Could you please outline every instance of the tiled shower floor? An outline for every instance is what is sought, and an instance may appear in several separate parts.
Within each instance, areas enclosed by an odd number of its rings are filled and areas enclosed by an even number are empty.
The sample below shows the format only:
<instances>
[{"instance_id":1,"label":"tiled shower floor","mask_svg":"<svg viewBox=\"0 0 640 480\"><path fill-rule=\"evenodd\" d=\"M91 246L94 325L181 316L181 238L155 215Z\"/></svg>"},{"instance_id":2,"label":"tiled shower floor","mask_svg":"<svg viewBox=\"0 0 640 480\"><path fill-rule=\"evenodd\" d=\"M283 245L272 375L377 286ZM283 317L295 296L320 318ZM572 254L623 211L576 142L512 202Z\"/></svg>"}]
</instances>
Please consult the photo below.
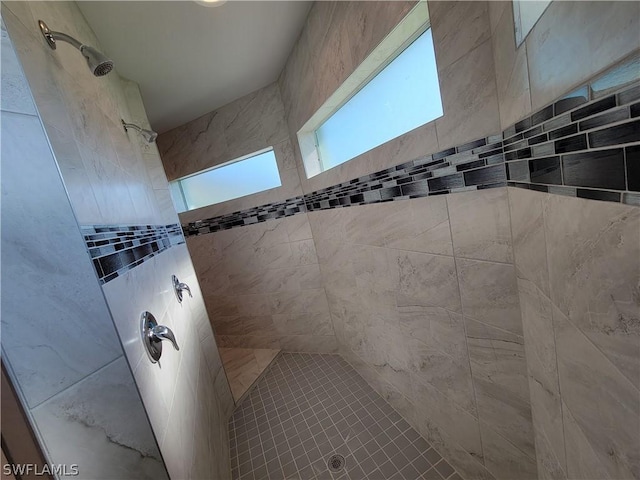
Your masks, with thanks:
<instances>
[{"instance_id":1,"label":"tiled shower floor","mask_svg":"<svg viewBox=\"0 0 640 480\"><path fill-rule=\"evenodd\" d=\"M365 479L378 480L397 479L460 480L461 478L442 457L339 356L333 355L283 353L237 408L229 422L229 430L233 479L271 480L294 479ZM340 473L330 473L327 466L328 458L335 453L345 457L345 467Z\"/></svg>"}]
</instances>

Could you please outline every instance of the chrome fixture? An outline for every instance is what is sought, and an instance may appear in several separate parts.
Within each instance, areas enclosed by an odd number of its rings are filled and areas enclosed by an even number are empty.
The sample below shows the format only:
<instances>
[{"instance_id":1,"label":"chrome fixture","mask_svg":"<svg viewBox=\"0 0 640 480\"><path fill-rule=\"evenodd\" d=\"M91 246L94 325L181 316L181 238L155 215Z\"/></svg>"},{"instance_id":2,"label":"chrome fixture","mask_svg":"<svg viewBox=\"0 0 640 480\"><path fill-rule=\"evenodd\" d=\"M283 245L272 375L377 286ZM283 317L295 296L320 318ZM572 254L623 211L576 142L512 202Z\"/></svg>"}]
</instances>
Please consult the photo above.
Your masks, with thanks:
<instances>
[{"instance_id":1,"label":"chrome fixture","mask_svg":"<svg viewBox=\"0 0 640 480\"><path fill-rule=\"evenodd\" d=\"M179 303L182 303L183 297L183 291L187 291L192 299L192 294L190 289L188 285L180 282L176 275L172 275L172 281L176 297Z\"/></svg>"},{"instance_id":2,"label":"chrome fixture","mask_svg":"<svg viewBox=\"0 0 640 480\"><path fill-rule=\"evenodd\" d=\"M144 129L139 126L134 124L128 123L121 119L122 124L126 132L130 128L131 128L139 132L141 136L145 139L146 142L150 144L154 142L158 135L156 132L150 130Z\"/></svg>"},{"instance_id":3,"label":"chrome fixture","mask_svg":"<svg viewBox=\"0 0 640 480\"><path fill-rule=\"evenodd\" d=\"M176 341L175 336L170 328L158 324L154 316L150 312L146 311L141 316L141 332L144 345L148 355L152 363L157 363L162 355L162 341L170 341L176 350L180 350Z\"/></svg>"},{"instance_id":4,"label":"chrome fixture","mask_svg":"<svg viewBox=\"0 0 640 480\"><path fill-rule=\"evenodd\" d=\"M74 38L66 34L50 30L44 21L38 20L39 27L46 41L50 48L55 50L57 47L57 41L62 41L70 44L79 50L85 58L89 67L94 75L98 77L106 75L113 69L114 62L93 47L83 44Z\"/></svg>"},{"instance_id":5,"label":"chrome fixture","mask_svg":"<svg viewBox=\"0 0 640 480\"><path fill-rule=\"evenodd\" d=\"M222 5L226 3L227 0L195 0L195 2L201 5L208 7L217 7Z\"/></svg>"}]
</instances>

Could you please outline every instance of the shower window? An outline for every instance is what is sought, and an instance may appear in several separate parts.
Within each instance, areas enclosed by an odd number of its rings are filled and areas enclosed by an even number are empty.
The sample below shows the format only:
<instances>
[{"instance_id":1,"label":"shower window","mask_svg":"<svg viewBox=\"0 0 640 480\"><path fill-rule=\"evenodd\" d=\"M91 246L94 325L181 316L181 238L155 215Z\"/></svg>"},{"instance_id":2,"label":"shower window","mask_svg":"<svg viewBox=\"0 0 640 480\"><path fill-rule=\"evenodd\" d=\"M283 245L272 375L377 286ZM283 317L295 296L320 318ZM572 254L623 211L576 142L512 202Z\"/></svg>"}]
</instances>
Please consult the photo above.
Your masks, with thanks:
<instances>
[{"instance_id":1,"label":"shower window","mask_svg":"<svg viewBox=\"0 0 640 480\"><path fill-rule=\"evenodd\" d=\"M170 182L170 189L174 204L179 213L230 200L281 186L281 182L275 155L271 147L233 160L221 165Z\"/></svg>"},{"instance_id":2,"label":"shower window","mask_svg":"<svg viewBox=\"0 0 640 480\"><path fill-rule=\"evenodd\" d=\"M298 133L299 142L308 178L332 168L442 116L443 112L433 41L426 2L419 2L416 6L389 35L362 63L339 89L335 92Z\"/></svg>"}]
</instances>

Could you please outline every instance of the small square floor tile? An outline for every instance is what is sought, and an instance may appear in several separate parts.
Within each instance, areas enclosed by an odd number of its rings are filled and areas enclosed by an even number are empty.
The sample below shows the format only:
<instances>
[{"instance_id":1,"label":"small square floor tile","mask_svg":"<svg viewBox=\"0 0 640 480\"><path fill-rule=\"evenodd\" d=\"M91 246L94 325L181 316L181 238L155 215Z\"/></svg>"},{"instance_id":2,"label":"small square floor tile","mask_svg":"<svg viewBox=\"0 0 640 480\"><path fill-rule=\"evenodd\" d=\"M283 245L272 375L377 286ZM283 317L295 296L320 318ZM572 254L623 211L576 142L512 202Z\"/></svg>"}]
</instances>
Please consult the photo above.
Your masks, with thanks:
<instances>
[{"instance_id":1,"label":"small square floor tile","mask_svg":"<svg viewBox=\"0 0 640 480\"><path fill-rule=\"evenodd\" d=\"M364 381L350 365L337 355L283 353L272 363L271 367L237 407L229 423L229 435L232 451L232 478L242 480L256 480L261 479L380 480L423 478L427 480L441 480L454 474L454 469L381 397ZM330 473L327 465L330 455L341 454L345 460L344 470ZM454 479L462 480L456 472Z\"/></svg>"}]
</instances>

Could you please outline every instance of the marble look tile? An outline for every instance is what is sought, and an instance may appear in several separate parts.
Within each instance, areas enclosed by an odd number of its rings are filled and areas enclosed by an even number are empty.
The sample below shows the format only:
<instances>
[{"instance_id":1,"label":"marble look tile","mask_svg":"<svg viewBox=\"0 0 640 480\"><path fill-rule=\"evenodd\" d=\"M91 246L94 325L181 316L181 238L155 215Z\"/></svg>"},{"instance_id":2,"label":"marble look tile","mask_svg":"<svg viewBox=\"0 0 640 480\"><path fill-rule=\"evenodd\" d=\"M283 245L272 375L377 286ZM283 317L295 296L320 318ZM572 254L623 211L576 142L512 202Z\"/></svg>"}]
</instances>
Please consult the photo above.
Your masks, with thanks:
<instances>
[{"instance_id":1,"label":"marble look tile","mask_svg":"<svg viewBox=\"0 0 640 480\"><path fill-rule=\"evenodd\" d=\"M440 70L444 69L491 37L488 8L488 2L482 1L471 1L453 2L431 1L429 5L429 11L438 68Z\"/></svg>"},{"instance_id":2,"label":"marble look tile","mask_svg":"<svg viewBox=\"0 0 640 480\"><path fill-rule=\"evenodd\" d=\"M562 403L563 419L563 426L565 431L566 441L567 472L569 478L581 479L582 478L590 478L607 479L614 478L600 460L590 443L566 404Z\"/></svg>"},{"instance_id":3,"label":"marble look tile","mask_svg":"<svg viewBox=\"0 0 640 480\"><path fill-rule=\"evenodd\" d=\"M220 352L234 398L237 402L244 395L260 376L279 353L279 350L271 349L226 348L221 348Z\"/></svg>"},{"instance_id":4,"label":"marble look tile","mask_svg":"<svg viewBox=\"0 0 640 480\"><path fill-rule=\"evenodd\" d=\"M285 223L287 230L290 243L291 242L299 241L309 239L313 239L311 227L309 221L308 214L300 214L286 218Z\"/></svg>"},{"instance_id":5,"label":"marble look tile","mask_svg":"<svg viewBox=\"0 0 640 480\"><path fill-rule=\"evenodd\" d=\"M410 363L409 368L413 372L412 379L426 383L436 388L451 401L473 415L477 416L471 373L468 357L461 360L453 357L443 352L436 350L417 340L413 339L405 342L404 348L409 351Z\"/></svg>"},{"instance_id":6,"label":"marble look tile","mask_svg":"<svg viewBox=\"0 0 640 480\"><path fill-rule=\"evenodd\" d=\"M531 99L529 85L526 44L522 44L516 49L514 27L513 8L512 4L508 4L504 9L495 29L492 40L496 75L496 80L500 111L501 126L502 130L507 128L531 113ZM507 2L495 2L501 4Z\"/></svg>"},{"instance_id":7,"label":"marble look tile","mask_svg":"<svg viewBox=\"0 0 640 480\"><path fill-rule=\"evenodd\" d=\"M428 197L409 200L409 208L404 208L404 202L397 202L402 208L398 211L397 215L403 218L403 227L389 232L385 242L387 247L404 250L445 255L453 255L450 226L445 197Z\"/></svg>"},{"instance_id":8,"label":"marble look tile","mask_svg":"<svg viewBox=\"0 0 640 480\"><path fill-rule=\"evenodd\" d=\"M273 349L280 349L280 336L265 336L229 335L219 335L216 339L219 348L250 348Z\"/></svg>"},{"instance_id":9,"label":"marble look tile","mask_svg":"<svg viewBox=\"0 0 640 480\"><path fill-rule=\"evenodd\" d=\"M393 275L398 281L396 292L396 299L398 307L407 306L427 306L442 307L455 312L459 312L461 308L454 258L450 257L439 256L427 254L389 250L390 267Z\"/></svg>"},{"instance_id":10,"label":"marble look tile","mask_svg":"<svg viewBox=\"0 0 640 480\"><path fill-rule=\"evenodd\" d=\"M640 47L640 40L636 32L640 29L640 6L636 3L621 2L613 4L602 2L575 3L558 2L550 5L526 38L526 45L530 75L532 108L536 110L560 97L576 85L586 80L629 54ZM581 61L587 56L591 58L590 62ZM556 68L560 64L564 68Z\"/></svg>"},{"instance_id":11,"label":"marble look tile","mask_svg":"<svg viewBox=\"0 0 640 480\"><path fill-rule=\"evenodd\" d=\"M70 465L78 464L80 475L88 475L97 479L111 479L115 477L126 479L153 478L168 478L137 391L124 357L120 358L33 410L33 415L53 463Z\"/></svg>"},{"instance_id":12,"label":"marble look tile","mask_svg":"<svg viewBox=\"0 0 640 480\"><path fill-rule=\"evenodd\" d=\"M640 259L640 210L632 206L549 195L544 205L545 230L552 301L579 328L589 337L607 357L636 387L640 389L640 351L638 347L639 333L632 325L637 324L640 314L640 301L637 294L637 286L640 275L640 263L628 259Z\"/></svg>"},{"instance_id":13,"label":"marble look tile","mask_svg":"<svg viewBox=\"0 0 640 480\"><path fill-rule=\"evenodd\" d=\"M462 315L451 312L443 308L439 307L406 306L398 307L399 313L399 326L405 336L419 340L432 349L444 352L461 362L468 361L468 356Z\"/></svg>"},{"instance_id":14,"label":"marble look tile","mask_svg":"<svg viewBox=\"0 0 640 480\"><path fill-rule=\"evenodd\" d=\"M29 87L6 30L3 22L0 34L1 38L1 52L2 58L1 63L2 77L1 86L2 92L1 99L1 110L32 115L37 115Z\"/></svg>"},{"instance_id":15,"label":"marble look tile","mask_svg":"<svg viewBox=\"0 0 640 480\"><path fill-rule=\"evenodd\" d=\"M439 75L444 116L436 120L436 126L439 148L443 149L457 145L488 135L492 135L500 130L499 108L496 89L491 40L489 39L450 65L439 70Z\"/></svg>"},{"instance_id":16,"label":"marble look tile","mask_svg":"<svg viewBox=\"0 0 640 480\"><path fill-rule=\"evenodd\" d=\"M271 316L265 315L262 316L242 317L243 334L256 336L263 335L269 336L278 334L278 330L275 325Z\"/></svg>"},{"instance_id":17,"label":"marble look tile","mask_svg":"<svg viewBox=\"0 0 640 480\"><path fill-rule=\"evenodd\" d=\"M273 146L275 156L278 163L278 167L280 171L292 169L296 169L295 156L292 143L288 139L284 141Z\"/></svg>"},{"instance_id":18,"label":"marble look tile","mask_svg":"<svg viewBox=\"0 0 640 480\"><path fill-rule=\"evenodd\" d=\"M556 349L553 325L551 301L531 282L519 279L518 285L523 322L523 326L531 402L532 415L535 428L536 449L540 443L546 454L539 459L539 467L544 459L544 470L550 473L555 470L556 463L560 469L566 471L565 442L562 420L562 409L557 366Z\"/></svg>"},{"instance_id":19,"label":"marble look tile","mask_svg":"<svg viewBox=\"0 0 640 480\"><path fill-rule=\"evenodd\" d=\"M329 28L323 42L312 46L312 48L317 49L317 61L314 62L313 69L315 76L315 86L312 92L311 102L314 110L326 101L354 70L357 65L352 58L350 38L351 26L347 21L347 15L348 4L338 2L335 7Z\"/></svg>"},{"instance_id":20,"label":"marble look tile","mask_svg":"<svg viewBox=\"0 0 640 480\"><path fill-rule=\"evenodd\" d=\"M447 203L449 212L455 257L460 257L510 263L513 258L507 188L501 188L469 192L464 192L447 196Z\"/></svg>"},{"instance_id":21,"label":"marble look tile","mask_svg":"<svg viewBox=\"0 0 640 480\"><path fill-rule=\"evenodd\" d=\"M511 2L505 0L489 1L488 3L489 11L489 18L491 29L492 35L496 28L505 10L507 10Z\"/></svg>"},{"instance_id":22,"label":"marble look tile","mask_svg":"<svg viewBox=\"0 0 640 480\"><path fill-rule=\"evenodd\" d=\"M436 389L416 380L413 384L413 396L416 400L416 407L420 418L425 425L434 425L436 430L442 430L456 442L463 447L465 451L478 459L482 459L482 451L479 426L477 418L459 407Z\"/></svg>"},{"instance_id":23,"label":"marble look tile","mask_svg":"<svg viewBox=\"0 0 640 480\"><path fill-rule=\"evenodd\" d=\"M462 306L464 315L520 336L522 335L522 325L515 271L512 265L501 264L462 259L457 259L457 266Z\"/></svg>"},{"instance_id":24,"label":"marble look tile","mask_svg":"<svg viewBox=\"0 0 640 480\"><path fill-rule=\"evenodd\" d=\"M326 312L322 313L301 315L273 315L273 322L278 333L282 335L303 335L307 334L316 335L333 335L333 328L330 314Z\"/></svg>"},{"instance_id":25,"label":"marble look tile","mask_svg":"<svg viewBox=\"0 0 640 480\"><path fill-rule=\"evenodd\" d=\"M346 14L350 32L350 39L351 55L355 65L359 65L366 57L383 39L405 16L415 4L410 1L376 3L354 2L349 4Z\"/></svg>"},{"instance_id":26,"label":"marble look tile","mask_svg":"<svg viewBox=\"0 0 640 480\"><path fill-rule=\"evenodd\" d=\"M213 317L212 321L215 332L218 335L242 335L244 332L244 327L243 322L244 316L233 315L231 316L217 316Z\"/></svg>"},{"instance_id":27,"label":"marble look tile","mask_svg":"<svg viewBox=\"0 0 640 480\"><path fill-rule=\"evenodd\" d=\"M508 188L511 225L516 271L519 278L525 279L533 282L545 295L549 296L549 276L547 263L546 242L544 229L543 202L546 197L543 193L522 189Z\"/></svg>"},{"instance_id":28,"label":"marble look tile","mask_svg":"<svg viewBox=\"0 0 640 480\"><path fill-rule=\"evenodd\" d=\"M484 324L465 318L467 340L472 373L480 420L502 436L527 456L535 459L535 453L529 391L523 338Z\"/></svg>"},{"instance_id":29,"label":"marble look tile","mask_svg":"<svg viewBox=\"0 0 640 480\"><path fill-rule=\"evenodd\" d=\"M293 314L320 313L328 311L328 305L326 295L324 289L318 289L306 290L302 292L281 292L273 294L270 297L272 314Z\"/></svg>"},{"instance_id":30,"label":"marble look tile","mask_svg":"<svg viewBox=\"0 0 640 480\"><path fill-rule=\"evenodd\" d=\"M544 433L536 429L535 434L536 460L538 477L542 480L566 480L567 478L566 469L558 462L558 453L550 444ZM535 417L535 412L534 415L534 422L536 422ZM562 426L562 422L560 420L560 426Z\"/></svg>"},{"instance_id":31,"label":"marble look tile","mask_svg":"<svg viewBox=\"0 0 640 480\"><path fill-rule=\"evenodd\" d=\"M289 336L284 336L280 337L280 344L283 351L292 352L325 353L334 353L337 351L338 347L336 339L334 335L293 335Z\"/></svg>"},{"instance_id":32,"label":"marble look tile","mask_svg":"<svg viewBox=\"0 0 640 480\"><path fill-rule=\"evenodd\" d=\"M537 469L534 451L534 456L525 455L522 451L515 447L503 437L494 431L485 423L481 421L480 426L485 466L495 475L497 479L514 479L531 480L538 479Z\"/></svg>"},{"instance_id":33,"label":"marble look tile","mask_svg":"<svg viewBox=\"0 0 640 480\"><path fill-rule=\"evenodd\" d=\"M2 240L4 255L2 268L3 288L2 317L3 346L16 374L29 406L33 407L120 356L122 351L83 241L47 141L38 118L14 113L2 112L2 223ZM48 255L52 244L57 246L55 256ZM95 338L94 331L102 328L103 334ZM39 302L32 302L35 295Z\"/></svg>"},{"instance_id":34,"label":"marble look tile","mask_svg":"<svg viewBox=\"0 0 640 480\"><path fill-rule=\"evenodd\" d=\"M640 404L638 400L640 392L559 310L556 308L552 311L556 338L559 378L563 401L576 424L568 427L580 431L606 471L604 478L632 478L640 475L640 438L637 434L640 426ZM567 435L567 463L570 477L575 469L576 454L583 458L578 445L574 446L569 443L577 434L567 433L567 426L573 422L565 416L565 435Z\"/></svg>"}]
</instances>

